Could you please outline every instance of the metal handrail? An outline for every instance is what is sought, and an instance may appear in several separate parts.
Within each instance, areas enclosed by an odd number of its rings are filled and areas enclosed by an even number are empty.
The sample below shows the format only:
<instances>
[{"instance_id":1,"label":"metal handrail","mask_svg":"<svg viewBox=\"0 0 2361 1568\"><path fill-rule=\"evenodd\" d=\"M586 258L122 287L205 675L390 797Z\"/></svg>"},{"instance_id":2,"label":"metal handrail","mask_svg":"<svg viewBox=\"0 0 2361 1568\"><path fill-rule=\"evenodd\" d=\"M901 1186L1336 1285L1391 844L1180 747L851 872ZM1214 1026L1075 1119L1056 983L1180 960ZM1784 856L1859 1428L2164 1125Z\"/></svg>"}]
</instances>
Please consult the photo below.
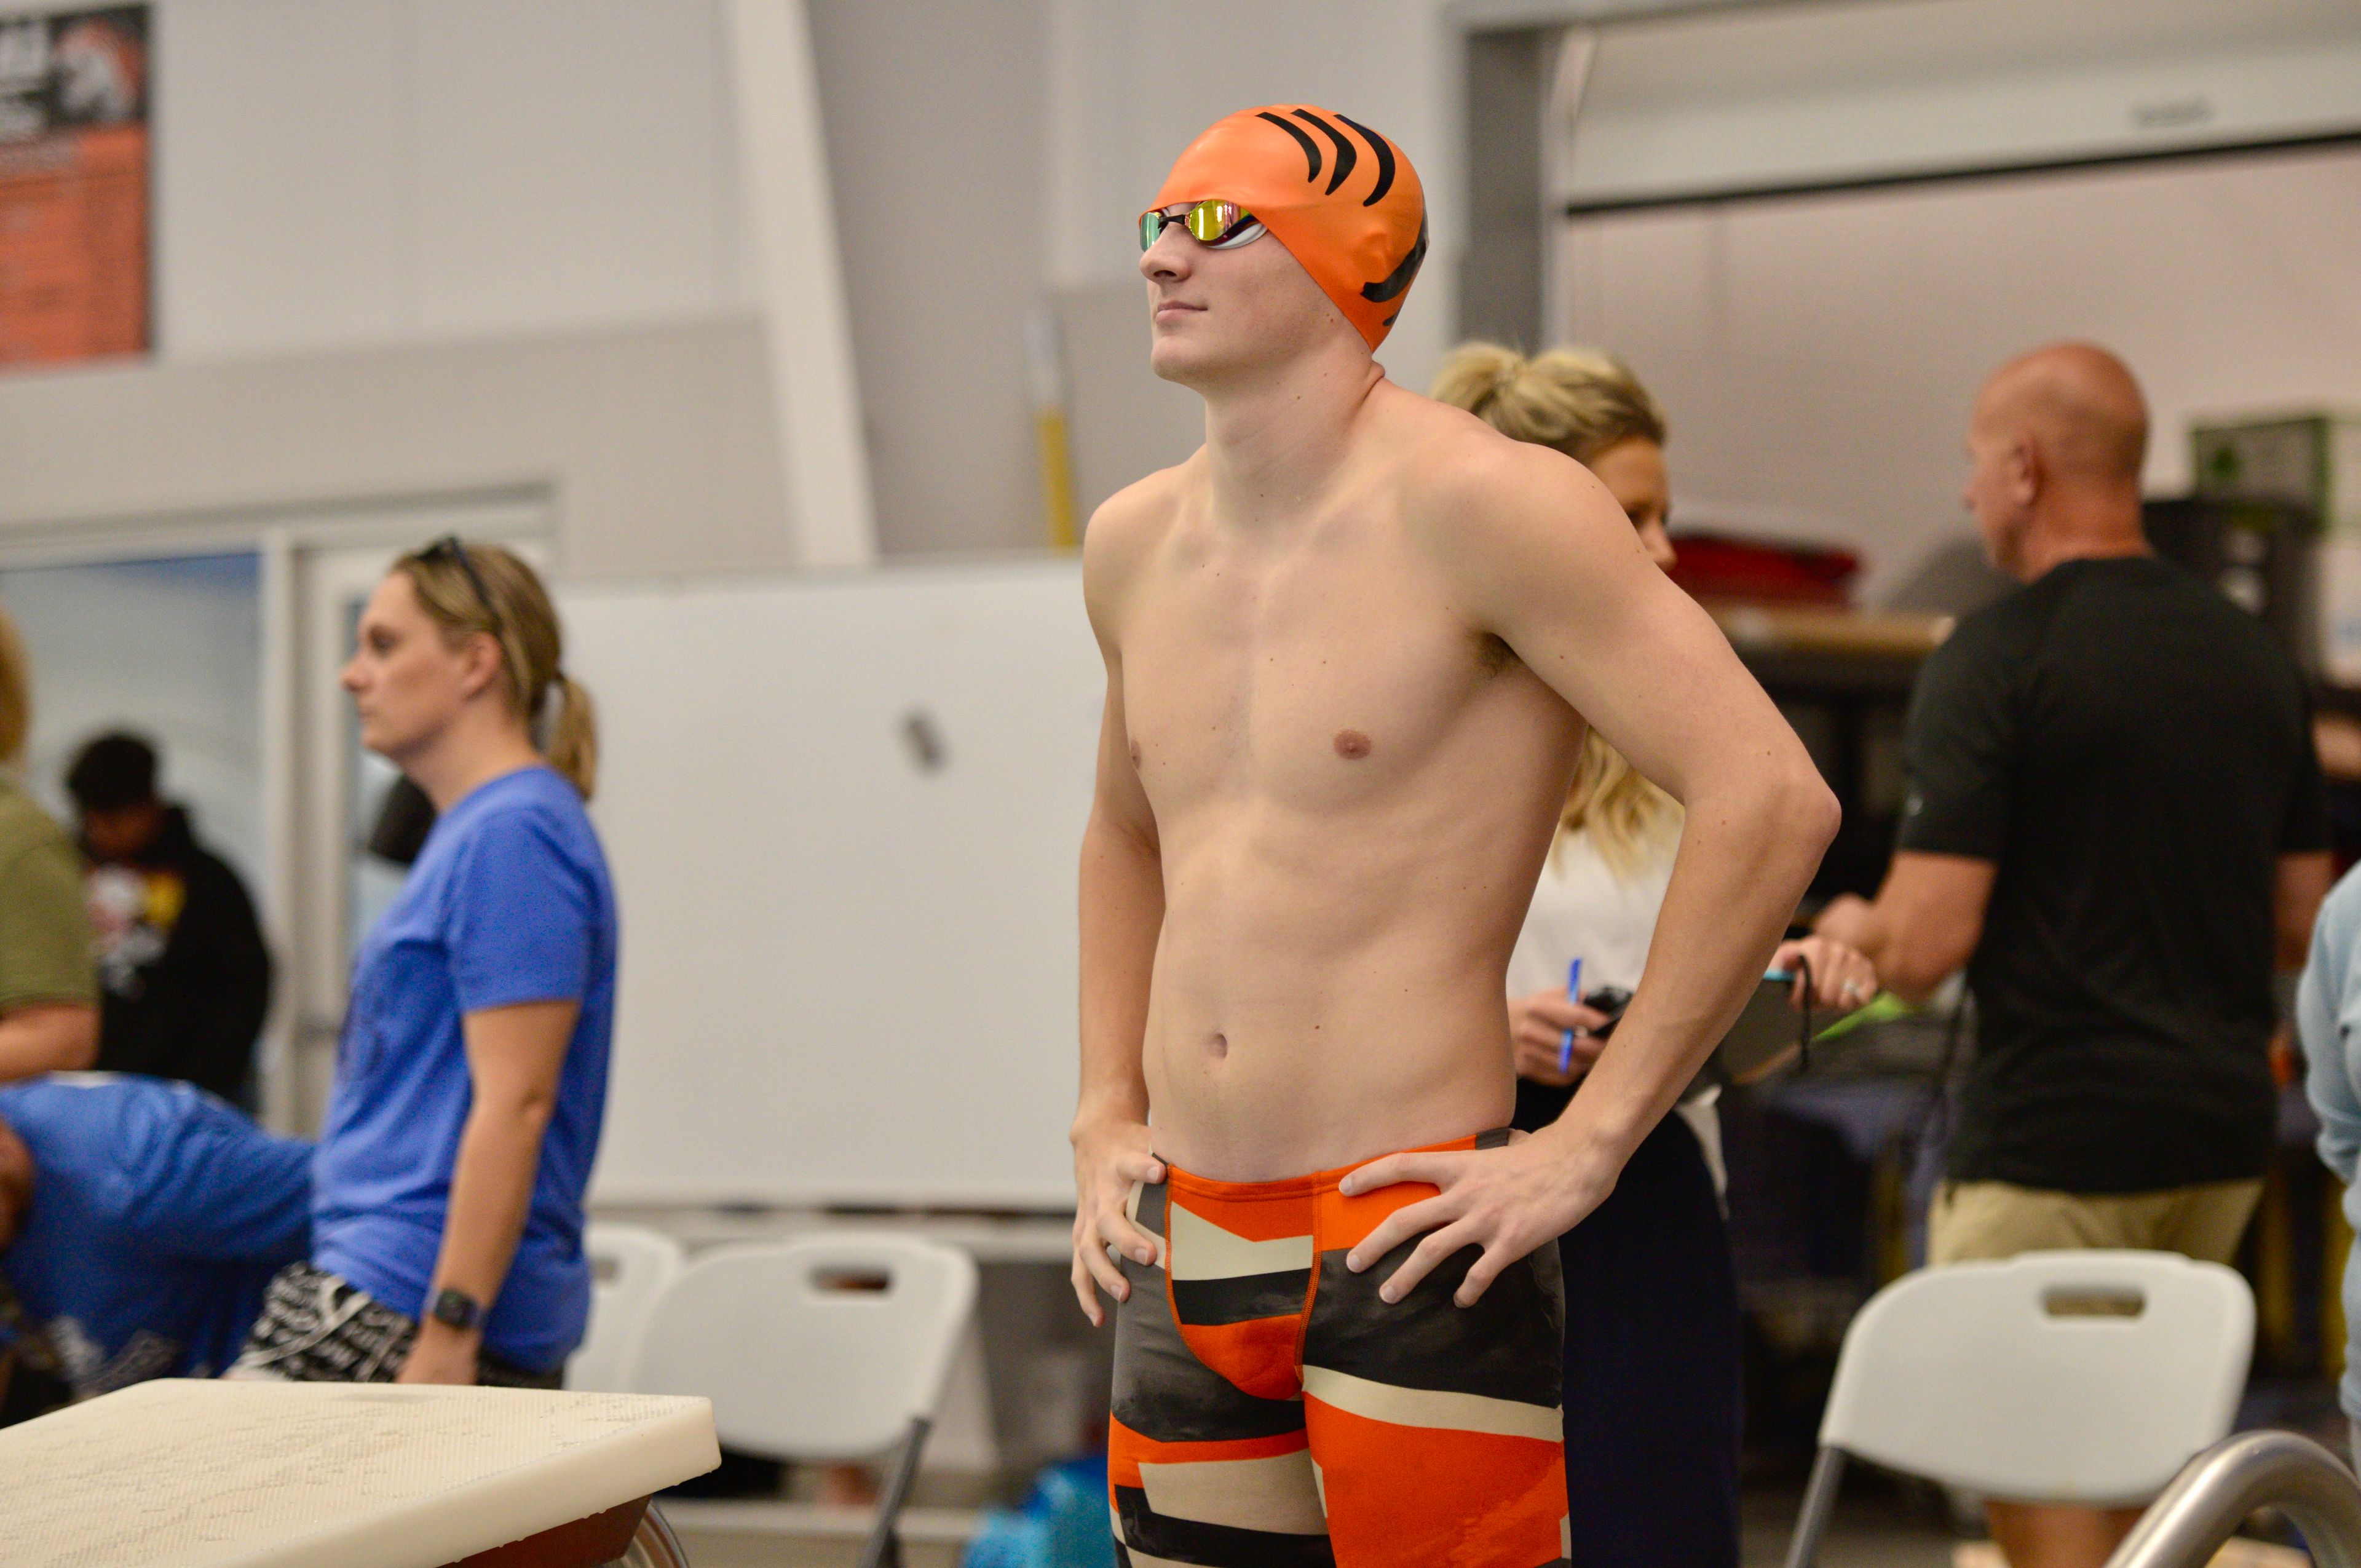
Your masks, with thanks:
<instances>
[{"instance_id":1,"label":"metal handrail","mask_svg":"<svg viewBox=\"0 0 2361 1568\"><path fill-rule=\"evenodd\" d=\"M2249 1515L2266 1505L2282 1509L2301 1530L2319 1568L2361 1568L2361 1485L2337 1457L2316 1442L2286 1431L2254 1431L2235 1436L2192 1458L2150 1507L2110 1559L2105 1568L2202 1568Z\"/></svg>"},{"instance_id":2,"label":"metal handrail","mask_svg":"<svg viewBox=\"0 0 2361 1568\"><path fill-rule=\"evenodd\" d=\"M651 1500L642 1517L631 1545L623 1557L618 1559L608 1568L687 1568L688 1560L671 1527L656 1504Z\"/></svg>"}]
</instances>

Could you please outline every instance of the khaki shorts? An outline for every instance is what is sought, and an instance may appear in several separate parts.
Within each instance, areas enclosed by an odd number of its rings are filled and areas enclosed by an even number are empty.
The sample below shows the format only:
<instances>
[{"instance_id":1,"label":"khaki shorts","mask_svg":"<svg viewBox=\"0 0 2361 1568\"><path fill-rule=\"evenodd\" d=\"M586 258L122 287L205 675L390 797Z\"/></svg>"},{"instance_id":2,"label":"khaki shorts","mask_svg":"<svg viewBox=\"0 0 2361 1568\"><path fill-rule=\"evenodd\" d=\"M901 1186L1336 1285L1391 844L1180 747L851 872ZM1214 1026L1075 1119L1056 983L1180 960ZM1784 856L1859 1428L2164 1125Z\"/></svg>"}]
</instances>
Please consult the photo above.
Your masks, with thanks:
<instances>
[{"instance_id":1,"label":"khaki shorts","mask_svg":"<svg viewBox=\"0 0 2361 1568\"><path fill-rule=\"evenodd\" d=\"M2126 1194L2082 1194L2031 1189L1994 1181L1945 1182L1938 1188L1928 1219L1928 1265L2005 1259L2030 1251L2091 1248L2169 1251L2205 1262L2230 1263L2262 1192L2262 1181L2255 1179Z\"/></svg>"}]
</instances>

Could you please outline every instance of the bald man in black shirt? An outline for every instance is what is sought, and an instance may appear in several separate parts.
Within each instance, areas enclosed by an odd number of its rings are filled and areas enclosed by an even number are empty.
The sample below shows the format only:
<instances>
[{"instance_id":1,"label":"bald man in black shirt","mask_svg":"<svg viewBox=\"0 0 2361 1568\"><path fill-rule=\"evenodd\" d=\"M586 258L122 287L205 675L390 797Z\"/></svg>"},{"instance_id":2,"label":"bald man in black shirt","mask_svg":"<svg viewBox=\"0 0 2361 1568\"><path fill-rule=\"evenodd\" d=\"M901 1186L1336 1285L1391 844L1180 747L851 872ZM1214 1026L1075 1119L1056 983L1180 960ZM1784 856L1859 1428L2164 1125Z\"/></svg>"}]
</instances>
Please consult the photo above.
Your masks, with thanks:
<instances>
[{"instance_id":1,"label":"bald man in black shirt","mask_svg":"<svg viewBox=\"0 0 2361 1568\"><path fill-rule=\"evenodd\" d=\"M2202 581L2153 555L2142 532L2139 482L2148 425L2140 389L2119 359L2089 345L2059 344L2023 356L1992 376L1974 406L1965 499L1996 566L2026 586L1963 622L1923 668L1905 733L1910 786L1894 863L1874 903L1842 897L1821 916L1819 930L1866 951L1896 992L1920 997L1964 964L1979 1009L1978 1049L1928 1233L1937 1265L2059 1247L2147 1247L2228 1262L2256 1203L2273 1136L2276 1097L2267 1050L2275 1022L2273 968L2300 969L2330 872L2324 798L2301 675L2259 622ZM2100 1568L2138 1513L1994 1502L1993 1530L2014 1568Z\"/></svg>"}]
</instances>

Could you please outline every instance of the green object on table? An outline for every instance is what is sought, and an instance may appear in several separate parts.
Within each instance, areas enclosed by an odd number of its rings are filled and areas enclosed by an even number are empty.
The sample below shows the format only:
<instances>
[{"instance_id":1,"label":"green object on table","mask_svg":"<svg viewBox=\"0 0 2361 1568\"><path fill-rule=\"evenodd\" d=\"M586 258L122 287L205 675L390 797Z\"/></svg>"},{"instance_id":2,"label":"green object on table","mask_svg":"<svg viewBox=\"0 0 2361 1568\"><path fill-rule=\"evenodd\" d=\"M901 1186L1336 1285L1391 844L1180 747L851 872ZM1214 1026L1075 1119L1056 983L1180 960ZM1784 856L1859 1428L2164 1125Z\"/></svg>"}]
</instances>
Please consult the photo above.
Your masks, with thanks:
<instances>
[{"instance_id":1,"label":"green object on table","mask_svg":"<svg viewBox=\"0 0 2361 1568\"><path fill-rule=\"evenodd\" d=\"M1880 992L1870 1003L1834 1021L1814 1036L1815 1043L1828 1041L1865 1025L1889 1022L1914 1014L1917 1009L1889 991Z\"/></svg>"}]
</instances>

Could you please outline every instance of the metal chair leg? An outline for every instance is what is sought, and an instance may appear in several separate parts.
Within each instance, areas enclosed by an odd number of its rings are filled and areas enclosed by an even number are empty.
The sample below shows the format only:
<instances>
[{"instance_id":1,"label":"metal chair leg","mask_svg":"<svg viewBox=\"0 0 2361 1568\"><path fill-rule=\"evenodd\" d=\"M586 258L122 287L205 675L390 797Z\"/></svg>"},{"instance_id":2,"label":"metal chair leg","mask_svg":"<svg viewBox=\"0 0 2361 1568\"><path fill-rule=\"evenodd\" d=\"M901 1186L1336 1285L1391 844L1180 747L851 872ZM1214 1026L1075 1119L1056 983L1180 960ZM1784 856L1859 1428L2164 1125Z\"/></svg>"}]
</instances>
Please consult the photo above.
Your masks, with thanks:
<instances>
[{"instance_id":1,"label":"metal chair leg","mask_svg":"<svg viewBox=\"0 0 2361 1568\"><path fill-rule=\"evenodd\" d=\"M642 1519L631 1546L623 1557L617 1559L612 1568L688 1568L688 1559L658 1506L651 1500Z\"/></svg>"},{"instance_id":2,"label":"metal chair leg","mask_svg":"<svg viewBox=\"0 0 2361 1568\"><path fill-rule=\"evenodd\" d=\"M907 1436L881 1492L877 1519L859 1561L860 1568L902 1568L903 1557L898 1532L898 1518L909 1497L932 1422L926 1417L913 1418Z\"/></svg>"},{"instance_id":3,"label":"metal chair leg","mask_svg":"<svg viewBox=\"0 0 2361 1568\"><path fill-rule=\"evenodd\" d=\"M1845 1453L1834 1447L1824 1447L1817 1451L1786 1561L1786 1568L1812 1568L1836 1500L1845 1464Z\"/></svg>"}]
</instances>

